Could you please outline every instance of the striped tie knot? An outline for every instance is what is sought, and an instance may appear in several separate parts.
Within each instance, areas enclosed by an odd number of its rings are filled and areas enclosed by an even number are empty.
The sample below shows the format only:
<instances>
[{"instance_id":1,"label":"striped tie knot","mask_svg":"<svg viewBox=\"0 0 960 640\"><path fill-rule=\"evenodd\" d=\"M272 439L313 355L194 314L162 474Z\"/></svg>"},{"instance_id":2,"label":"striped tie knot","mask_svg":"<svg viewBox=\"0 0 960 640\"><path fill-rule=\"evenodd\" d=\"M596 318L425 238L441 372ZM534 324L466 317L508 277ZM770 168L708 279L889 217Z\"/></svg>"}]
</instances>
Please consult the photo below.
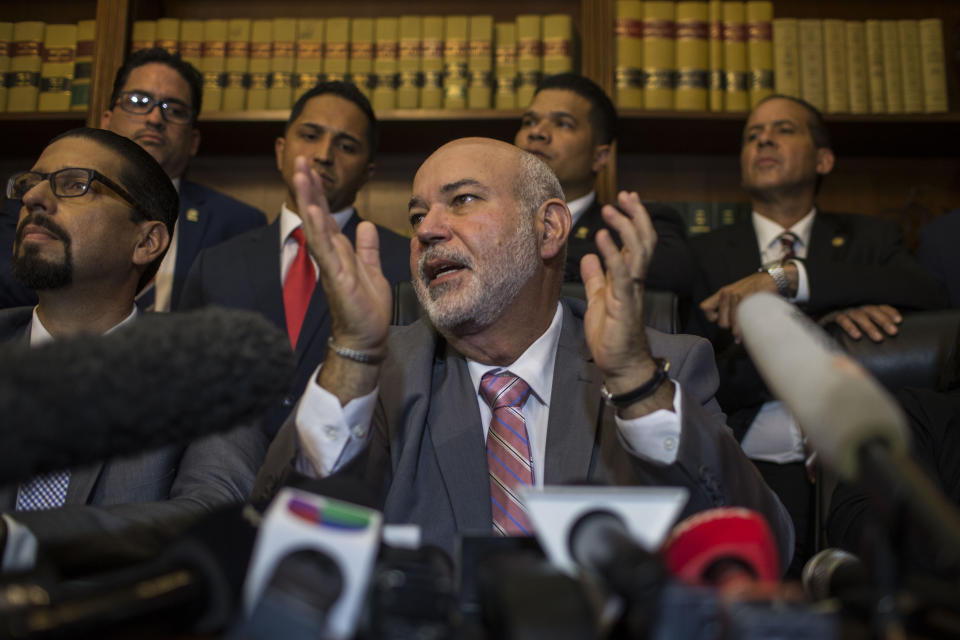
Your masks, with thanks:
<instances>
[{"instance_id":1,"label":"striped tie knot","mask_svg":"<svg viewBox=\"0 0 960 640\"><path fill-rule=\"evenodd\" d=\"M796 258L795 245L799 239L797 235L789 231L785 231L779 236L779 240L781 247L782 254L781 259L781 264L784 264L791 259Z\"/></svg>"},{"instance_id":2,"label":"striped tie knot","mask_svg":"<svg viewBox=\"0 0 960 640\"><path fill-rule=\"evenodd\" d=\"M530 389L528 384L519 377L508 372L497 374L488 371L481 379L481 393L484 399L493 410L512 407L522 408Z\"/></svg>"}]
</instances>

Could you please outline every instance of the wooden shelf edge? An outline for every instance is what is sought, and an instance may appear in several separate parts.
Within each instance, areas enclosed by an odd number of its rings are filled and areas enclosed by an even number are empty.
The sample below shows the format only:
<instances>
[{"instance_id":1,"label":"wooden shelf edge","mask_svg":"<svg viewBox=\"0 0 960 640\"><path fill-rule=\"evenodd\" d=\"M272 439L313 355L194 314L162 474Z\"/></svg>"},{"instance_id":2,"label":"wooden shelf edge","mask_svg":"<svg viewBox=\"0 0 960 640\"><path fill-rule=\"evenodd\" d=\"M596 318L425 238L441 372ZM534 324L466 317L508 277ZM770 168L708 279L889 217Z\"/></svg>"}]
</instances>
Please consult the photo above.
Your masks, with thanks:
<instances>
[{"instance_id":1,"label":"wooden shelf edge","mask_svg":"<svg viewBox=\"0 0 960 640\"><path fill-rule=\"evenodd\" d=\"M377 118L379 122L481 121L504 120L519 120L522 113L518 110L468 109L464 110L432 109L396 109L377 111ZM202 113L199 118L200 123L209 122L223 123L230 122L286 122L291 110L251 110L253 111L213 112Z\"/></svg>"}]
</instances>

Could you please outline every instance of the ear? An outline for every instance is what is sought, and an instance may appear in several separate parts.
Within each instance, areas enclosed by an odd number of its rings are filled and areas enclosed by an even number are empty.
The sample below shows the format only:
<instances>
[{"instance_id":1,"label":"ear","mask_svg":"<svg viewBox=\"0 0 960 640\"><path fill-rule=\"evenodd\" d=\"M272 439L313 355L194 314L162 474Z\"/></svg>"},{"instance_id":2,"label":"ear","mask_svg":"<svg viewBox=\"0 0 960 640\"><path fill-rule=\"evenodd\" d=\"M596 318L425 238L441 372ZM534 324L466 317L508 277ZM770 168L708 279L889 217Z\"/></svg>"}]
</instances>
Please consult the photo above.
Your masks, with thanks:
<instances>
[{"instance_id":1,"label":"ear","mask_svg":"<svg viewBox=\"0 0 960 640\"><path fill-rule=\"evenodd\" d=\"M373 176L375 172L375 163L371 161L367 165L364 170L363 179L358 188L366 184Z\"/></svg>"},{"instance_id":2,"label":"ear","mask_svg":"<svg viewBox=\"0 0 960 640\"><path fill-rule=\"evenodd\" d=\"M827 148L821 148L817 150L817 159L816 172L820 175L827 175L832 171L835 161L835 156L831 149Z\"/></svg>"},{"instance_id":3,"label":"ear","mask_svg":"<svg viewBox=\"0 0 960 640\"><path fill-rule=\"evenodd\" d=\"M537 212L537 219L540 224L538 230L540 234L541 248L541 257L545 260L549 260L562 253L567 241L572 224L572 219L568 207L562 199L552 198L543 203Z\"/></svg>"},{"instance_id":4,"label":"ear","mask_svg":"<svg viewBox=\"0 0 960 640\"><path fill-rule=\"evenodd\" d=\"M275 148L276 166L278 171L282 172L284 150L285 150L285 137L278 137L275 141Z\"/></svg>"},{"instance_id":5,"label":"ear","mask_svg":"<svg viewBox=\"0 0 960 640\"><path fill-rule=\"evenodd\" d=\"M106 110L101 114L100 128L109 130L109 124L111 120L112 114L112 110Z\"/></svg>"},{"instance_id":6,"label":"ear","mask_svg":"<svg viewBox=\"0 0 960 640\"><path fill-rule=\"evenodd\" d=\"M610 159L613 145L609 144L594 146L592 169L594 173L599 173L608 163Z\"/></svg>"},{"instance_id":7,"label":"ear","mask_svg":"<svg viewBox=\"0 0 960 640\"><path fill-rule=\"evenodd\" d=\"M192 158L196 156L199 146L201 139L201 134L198 128L194 127L191 132L191 136L190 157Z\"/></svg>"},{"instance_id":8,"label":"ear","mask_svg":"<svg viewBox=\"0 0 960 640\"><path fill-rule=\"evenodd\" d=\"M162 222L155 220L146 220L139 223L140 235L134 250L133 263L140 266L145 266L151 263L167 249L170 241L170 237L166 227Z\"/></svg>"}]
</instances>

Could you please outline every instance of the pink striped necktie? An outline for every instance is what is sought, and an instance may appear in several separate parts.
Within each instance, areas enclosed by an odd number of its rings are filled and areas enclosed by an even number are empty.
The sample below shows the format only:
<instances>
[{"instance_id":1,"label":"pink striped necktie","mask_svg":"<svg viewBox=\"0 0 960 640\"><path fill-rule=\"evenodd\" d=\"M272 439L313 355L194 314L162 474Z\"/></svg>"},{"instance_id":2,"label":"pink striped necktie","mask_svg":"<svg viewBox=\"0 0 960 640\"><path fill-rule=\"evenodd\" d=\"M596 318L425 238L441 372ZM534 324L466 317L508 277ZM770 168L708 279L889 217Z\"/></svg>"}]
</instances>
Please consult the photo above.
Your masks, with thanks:
<instances>
[{"instance_id":1,"label":"pink striped necktie","mask_svg":"<svg viewBox=\"0 0 960 640\"><path fill-rule=\"evenodd\" d=\"M480 393L492 409L492 417L487 436L486 445L494 532L499 535L530 535L532 531L525 509L519 498L518 489L523 486L534 486L533 460L522 408L529 395L530 387L521 379L507 371L500 374L488 373L481 378Z\"/></svg>"}]
</instances>

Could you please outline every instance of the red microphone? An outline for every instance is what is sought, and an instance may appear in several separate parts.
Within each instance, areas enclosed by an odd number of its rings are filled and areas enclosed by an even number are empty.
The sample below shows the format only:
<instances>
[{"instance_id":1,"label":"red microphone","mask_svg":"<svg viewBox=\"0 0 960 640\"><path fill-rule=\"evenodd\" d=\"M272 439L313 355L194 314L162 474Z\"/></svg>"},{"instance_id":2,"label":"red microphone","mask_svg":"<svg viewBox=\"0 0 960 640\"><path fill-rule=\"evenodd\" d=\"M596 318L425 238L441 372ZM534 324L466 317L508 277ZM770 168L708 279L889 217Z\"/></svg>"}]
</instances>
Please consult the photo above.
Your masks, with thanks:
<instances>
[{"instance_id":1,"label":"red microphone","mask_svg":"<svg viewBox=\"0 0 960 640\"><path fill-rule=\"evenodd\" d=\"M669 571L682 581L696 585L717 587L723 590L737 589L743 586L775 583L780 580L781 570L776 543L766 520L758 513L749 509L727 507L704 511L687 518L674 527L661 551L665 564Z\"/></svg>"}]
</instances>

